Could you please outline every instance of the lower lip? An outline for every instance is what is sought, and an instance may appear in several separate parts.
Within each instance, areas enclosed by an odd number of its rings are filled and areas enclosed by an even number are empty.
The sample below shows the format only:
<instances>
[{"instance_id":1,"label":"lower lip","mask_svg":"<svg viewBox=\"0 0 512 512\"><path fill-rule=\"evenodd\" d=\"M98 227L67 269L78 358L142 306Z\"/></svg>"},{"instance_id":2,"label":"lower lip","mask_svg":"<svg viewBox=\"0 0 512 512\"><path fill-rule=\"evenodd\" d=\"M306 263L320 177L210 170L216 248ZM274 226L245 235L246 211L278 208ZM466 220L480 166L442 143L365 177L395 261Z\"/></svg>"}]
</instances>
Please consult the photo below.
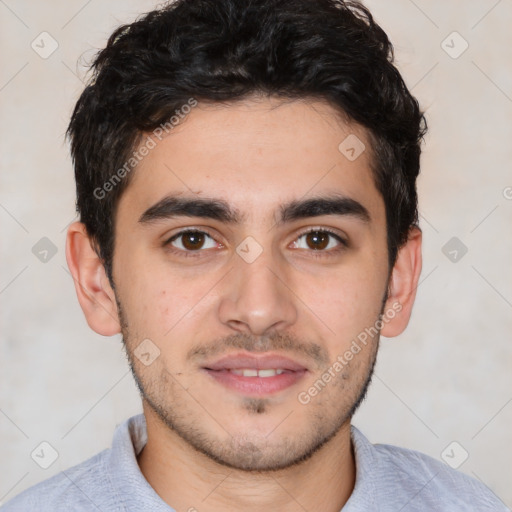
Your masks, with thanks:
<instances>
[{"instance_id":1,"label":"lower lip","mask_svg":"<svg viewBox=\"0 0 512 512\"><path fill-rule=\"evenodd\" d=\"M305 375L306 370L287 372L270 377L246 377L235 374L227 370L216 370L202 369L219 383L228 388L245 394L256 395L264 395L279 392L297 383Z\"/></svg>"}]
</instances>

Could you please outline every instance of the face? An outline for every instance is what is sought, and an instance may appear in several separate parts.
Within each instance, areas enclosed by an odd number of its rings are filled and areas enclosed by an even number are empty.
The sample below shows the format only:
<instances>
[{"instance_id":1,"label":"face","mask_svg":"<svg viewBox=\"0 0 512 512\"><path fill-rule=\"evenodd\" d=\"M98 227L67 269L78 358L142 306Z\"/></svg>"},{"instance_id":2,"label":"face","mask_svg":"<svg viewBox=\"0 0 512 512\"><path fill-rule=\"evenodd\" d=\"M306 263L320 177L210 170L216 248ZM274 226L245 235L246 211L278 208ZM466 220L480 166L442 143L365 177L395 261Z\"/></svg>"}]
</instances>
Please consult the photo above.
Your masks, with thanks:
<instances>
[{"instance_id":1,"label":"face","mask_svg":"<svg viewBox=\"0 0 512 512\"><path fill-rule=\"evenodd\" d=\"M175 435L220 464L245 470L262 470L288 467L308 457L349 425L350 415L368 383L377 350L378 335L369 339L351 359L334 368L360 334L375 325L382 311L388 283L385 207L372 178L368 143L363 130L343 123L327 103L308 101L279 102L275 99L253 99L230 105L198 106L141 161L119 203L116 216L113 280L126 349L147 410ZM337 148L350 135L356 135L368 148L355 160L349 159ZM317 381L330 370L331 378L321 386ZM317 383L317 392L308 392Z\"/></svg>"}]
</instances>

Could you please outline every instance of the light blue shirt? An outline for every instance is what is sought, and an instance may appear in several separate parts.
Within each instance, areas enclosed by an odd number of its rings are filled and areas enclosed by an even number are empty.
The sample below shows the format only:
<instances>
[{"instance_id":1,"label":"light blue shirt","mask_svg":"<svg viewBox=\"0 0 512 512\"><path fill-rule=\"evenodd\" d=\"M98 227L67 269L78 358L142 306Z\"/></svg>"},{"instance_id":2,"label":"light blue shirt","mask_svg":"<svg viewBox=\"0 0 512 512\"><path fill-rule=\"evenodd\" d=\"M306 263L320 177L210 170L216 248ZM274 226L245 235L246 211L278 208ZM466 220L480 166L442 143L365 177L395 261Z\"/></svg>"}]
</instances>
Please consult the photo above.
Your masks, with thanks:
<instances>
[{"instance_id":1,"label":"light blue shirt","mask_svg":"<svg viewBox=\"0 0 512 512\"><path fill-rule=\"evenodd\" d=\"M353 425L351 431L356 463L356 481L354 490L341 512L361 512L378 511L382 512L471 511L510 511L490 490L478 481L452 469L445 464L419 452L388 445L373 444ZM136 457L147 442L146 422L143 413L130 418L116 428L111 447L83 462L27 489L1 507L1 512L83 512L87 511L132 512L148 511L157 512L174 512L172 508L163 501L145 479L139 468Z\"/></svg>"}]
</instances>

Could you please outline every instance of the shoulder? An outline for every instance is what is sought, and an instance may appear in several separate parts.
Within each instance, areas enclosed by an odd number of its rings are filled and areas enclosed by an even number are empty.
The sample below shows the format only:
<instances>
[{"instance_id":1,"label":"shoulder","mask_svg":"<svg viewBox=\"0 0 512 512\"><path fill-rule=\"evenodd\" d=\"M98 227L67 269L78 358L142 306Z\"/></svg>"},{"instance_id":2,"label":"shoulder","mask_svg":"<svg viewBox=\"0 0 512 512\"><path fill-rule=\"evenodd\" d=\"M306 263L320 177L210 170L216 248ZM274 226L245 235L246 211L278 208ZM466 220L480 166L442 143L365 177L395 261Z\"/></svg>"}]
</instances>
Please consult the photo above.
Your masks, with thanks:
<instances>
[{"instance_id":1,"label":"shoulder","mask_svg":"<svg viewBox=\"0 0 512 512\"><path fill-rule=\"evenodd\" d=\"M403 512L420 510L451 511L477 510L482 511L501 511L505 512L509 510L493 492L481 482L459 471L453 469L443 462L420 452L387 444L372 444L354 427L353 436L356 444L366 453L366 464L370 464L369 470L374 474L372 478L377 500L381 504L389 502L404 508Z\"/></svg>"},{"instance_id":2,"label":"shoulder","mask_svg":"<svg viewBox=\"0 0 512 512\"><path fill-rule=\"evenodd\" d=\"M404 485L416 491L418 498L424 501L431 501L438 505L443 501L448 511L450 505L463 505L480 510L507 510L504 506L492 492L492 491L479 481L461 472L451 468L446 464L427 455L417 451L389 445L382 444L374 446L382 461Z\"/></svg>"},{"instance_id":3,"label":"shoulder","mask_svg":"<svg viewBox=\"0 0 512 512\"><path fill-rule=\"evenodd\" d=\"M0 512L29 512L33 511L44 512L72 511L107 510L117 511L115 503L108 503L108 495L113 492L109 479L108 472L105 467L105 459L110 449L106 449L83 462L61 472L25 490L10 500L0 508Z\"/></svg>"}]
</instances>

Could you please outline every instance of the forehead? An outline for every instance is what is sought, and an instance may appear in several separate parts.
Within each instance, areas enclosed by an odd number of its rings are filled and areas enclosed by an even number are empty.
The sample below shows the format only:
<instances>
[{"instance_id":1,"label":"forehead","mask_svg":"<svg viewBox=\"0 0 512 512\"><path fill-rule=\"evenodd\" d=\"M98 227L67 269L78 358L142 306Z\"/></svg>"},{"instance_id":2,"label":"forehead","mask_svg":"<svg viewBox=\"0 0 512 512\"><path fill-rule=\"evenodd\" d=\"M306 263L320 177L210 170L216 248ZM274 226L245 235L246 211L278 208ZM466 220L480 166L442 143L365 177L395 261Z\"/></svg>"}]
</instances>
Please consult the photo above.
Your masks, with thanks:
<instances>
[{"instance_id":1,"label":"forehead","mask_svg":"<svg viewBox=\"0 0 512 512\"><path fill-rule=\"evenodd\" d=\"M274 219L277 205L301 198L337 193L365 204L368 210L383 208L374 181L370 165L372 156L364 128L354 124L347 124L331 106L321 101L279 101L273 98L240 101L232 104L199 104L186 116L160 141L152 134L147 135L157 142L138 165L126 190L121 198L121 203L129 203L132 211L140 213L170 194L183 194L187 196L224 198L244 221L259 219Z\"/></svg>"}]
</instances>

